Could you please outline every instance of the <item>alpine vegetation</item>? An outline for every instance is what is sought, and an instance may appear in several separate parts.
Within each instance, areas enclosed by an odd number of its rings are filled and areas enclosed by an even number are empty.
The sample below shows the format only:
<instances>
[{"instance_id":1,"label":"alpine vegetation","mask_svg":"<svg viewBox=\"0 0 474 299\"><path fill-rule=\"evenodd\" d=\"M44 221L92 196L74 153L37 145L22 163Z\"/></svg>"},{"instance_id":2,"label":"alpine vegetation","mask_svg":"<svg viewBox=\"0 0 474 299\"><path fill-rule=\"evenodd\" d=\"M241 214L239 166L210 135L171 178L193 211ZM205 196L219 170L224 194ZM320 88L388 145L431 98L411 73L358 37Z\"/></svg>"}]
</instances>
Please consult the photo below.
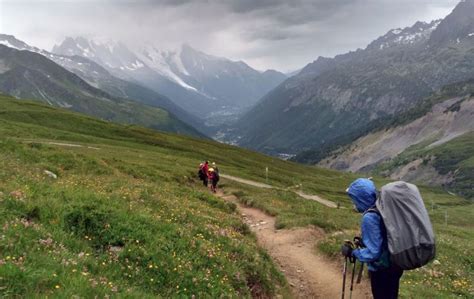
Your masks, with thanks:
<instances>
[{"instance_id":1,"label":"alpine vegetation","mask_svg":"<svg viewBox=\"0 0 474 299\"><path fill-rule=\"evenodd\" d=\"M401 1L247 1L5 1L1 2L0 65L0 298L400 298L474 298L474 0Z\"/></svg>"}]
</instances>

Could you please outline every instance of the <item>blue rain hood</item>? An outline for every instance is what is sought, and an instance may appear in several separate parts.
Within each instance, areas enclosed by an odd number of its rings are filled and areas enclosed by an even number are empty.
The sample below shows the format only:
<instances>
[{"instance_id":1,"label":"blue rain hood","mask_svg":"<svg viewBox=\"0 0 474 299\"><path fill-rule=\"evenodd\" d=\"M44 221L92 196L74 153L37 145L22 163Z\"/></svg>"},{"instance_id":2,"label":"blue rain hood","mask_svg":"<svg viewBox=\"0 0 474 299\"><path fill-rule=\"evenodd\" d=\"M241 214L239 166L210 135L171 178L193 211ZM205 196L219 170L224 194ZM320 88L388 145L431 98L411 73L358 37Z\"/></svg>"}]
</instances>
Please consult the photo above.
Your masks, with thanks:
<instances>
[{"instance_id":1,"label":"blue rain hood","mask_svg":"<svg viewBox=\"0 0 474 299\"><path fill-rule=\"evenodd\" d=\"M348 189L348 194L352 200L355 205L358 212L362 213L375 205L376 199L376 188L374 184L371 180L363 178L359 178L352 183L351 184Z\"/></svg>"}]
</instances>

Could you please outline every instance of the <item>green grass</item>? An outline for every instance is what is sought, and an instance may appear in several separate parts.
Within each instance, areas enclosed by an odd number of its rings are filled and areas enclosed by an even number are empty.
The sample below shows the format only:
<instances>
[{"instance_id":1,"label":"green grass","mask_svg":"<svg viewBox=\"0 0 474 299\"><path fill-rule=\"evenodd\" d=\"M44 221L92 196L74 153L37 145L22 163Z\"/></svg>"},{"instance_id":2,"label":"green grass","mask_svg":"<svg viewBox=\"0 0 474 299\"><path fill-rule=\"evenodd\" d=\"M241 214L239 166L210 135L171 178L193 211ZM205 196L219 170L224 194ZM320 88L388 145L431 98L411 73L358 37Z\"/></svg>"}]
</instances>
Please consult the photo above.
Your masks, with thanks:
<instances>
[{"instance_id":1,"label":"green grass","mask_svg":"<svg viewBox=\"0 0 474 299\"><path fill-rule=\"evenodd\" d=\"M351 236L357 232L360 216L350 210L351 205L343 190L356 176L283 161L234 147L213 142L157 132L139 127L119 125L52 108L39 104L0 97L0 253L0 297L92 297L96 296L143 297L239 297L288 295L288 290L284 278L277 270L268 255L257 246L255 238L236 212L236 206L212 196L195 181L198 163L204 159L218 162L221 172L266 183L264 167L269 167L268 183L277 186L282 190L264 190L222 180L226 192L235 194L244 202L262 209L276 216L278 228L314 225L324 228L328 238L318 245L323 252L336 259L340 240L344 234ZM431 212L438 239L441 277L435 279L426 269L404 275L402 291L404 297L472 296L473 290L462 283L473 279L473 219L473 204L458 197L449 195L441 190L421 188L427 205L436 207ZM315 193L341 204L346 209L331 209L312 201L301 199L292 192L284 190L289 187L301 188L307 193ZM81 147L58 146L45 143L50 141L85 145ZM43 170L50 170L58 175L58 179L49 178ZM445 210L449 212L448 225L444 225ZM13 191L21 191L19 198L9 194ZM376 179L378 187L385 181ZM433 265L425 268L438 270Z\"/></svg>"},{"instance_id":2,"label":"green grass","mask_svg":"<svg viewBox=\"0 0 474 299\"><path fill-rule=\"evenodd\" d=\"M453 297L470 298L474 295L473 280L474 282L474 259L471 253L474 249L474 207L471 201L451 195L440 189L436 189L419 186L434 226L437 242L437 258L439 265L432 263L418 270L405 272L402 279L401 292L401 298L449 298ZM313 201L301 199L292 192L288 192L276 190L265 190L228 181L224 181L227 192L231 192L239 198L241 202L261 209L277 217L276 227L281 228L288 228L302 226L313 225L323 228L326 233L325 239L315 245L316 249L332 259L336 259L342 264L340 253L340 245L347 239L351 240L354 236L359 234L359 224L361 215L350 209L331 209ZM387 181L376 179L376 186L381 186Z\"/></svg>"},{"instance_id":3,"label":"green grass","mask_svg":"<svg viewBox=\"0 0 474 299\"><path fill-rule=\"evenodd\" d=\"M285 286L285 281L265 252L258 248L254 238L235 212L235 206L215 197L198 187L192 178L201 155L195 154L186 142L198 145L199 141L155 132L141 128L120 126L32 103L13 101L4 97L1 102L0 177L1 202L0 207L2 234L0 241L0 296L85 297L116 295L133 297L178 296L218 297L222 295L233 297L248 297L254 294L272 295ZM46 140L86 143L100 149L58 146L45 144ZM57 180L46 177L44 170L54 171L59 176ZM18 199L8 194L19 189L25 198ZM212 146L211 142L203 141L203 145ZM119 253L110 248L119 248Z\"/></svg>"},{"instance_id":4,"label":"green grass","mask_svg":"<svg viewBox=\"0 0 474 299\"><path fill-rule=\"evenodd\" d=\"M160 177L151 173L143 166L131 173L120 169L121 159L106 164L87 154L96 150L75 150L46 146L29 145L8 140L1 143L1 178L0 189L3 193L0 211L3 229L0 244L0 291L3 296L28 296L32 295L70 297L77 295L89 297L93 295L103 296L115 293L133 297L159 295L166 297L178 295L189 296L250 296L250 287L257 286L265 295L276 292L276 284L284 284L282 277L275 269L268 256L255 245L255 240L234 212L235 208L201 190L195 190L194 184L173 175ZM113 149L102 148L102 154L128 156L123 148L118 153ZM54 169L60 177L54 180L44 175L43 169ZM8 193L19 189L24 194L22 199L15 198ZM110 251L115 245L121 252Z\"/></svg>"}]
</instances>

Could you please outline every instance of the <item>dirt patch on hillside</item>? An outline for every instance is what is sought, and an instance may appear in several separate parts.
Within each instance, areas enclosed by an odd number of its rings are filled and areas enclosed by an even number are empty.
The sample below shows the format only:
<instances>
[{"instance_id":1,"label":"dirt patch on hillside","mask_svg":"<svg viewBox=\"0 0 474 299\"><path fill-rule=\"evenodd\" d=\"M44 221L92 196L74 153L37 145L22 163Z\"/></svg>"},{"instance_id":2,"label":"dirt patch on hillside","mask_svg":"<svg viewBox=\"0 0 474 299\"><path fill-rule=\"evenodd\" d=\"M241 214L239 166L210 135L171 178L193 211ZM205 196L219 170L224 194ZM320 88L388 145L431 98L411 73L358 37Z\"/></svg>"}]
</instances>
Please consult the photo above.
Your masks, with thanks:
<instances>
[{"instance_id":1,"label":"dirt patch on hillside","mask_svg":"<svg viewBox=\"0 0 474 299\"><path fill-rule=\"evenodd\" d=\"M450 173L443 175L439 173L433 165L432 166L434 158L433 158L427 162L420 158L412 161L404 165L398 167L391 171L390 178L394 180L402 180L410 182L421 183L432 186L440 186L447 185L454 181L454 174L450 172Z\"/></svg>"},{"instance_id":2,"label":"dirt patch on hillside","mask_svg":"<svg viewBox=\"0 0 474 299\"><path fill-rule=\"evenodd\" d=\"M273 186L266 184L257 182L250 180L244 179L237 177L229 175L221 174L220 176L223 178L256 187L260 188L273 189L286 190L281 188L277 188ZM313 195L307 194L301 191L296 190L292 190L294 192L301 197L307 199L311 200L316 201L328 207L334 208L338 208L337 204L329 200L324 199L317 195ZM287 190L291 190L289 187Z\"/></svg>"},{"instance_id":3,"label":"dirt patch on hillside","mask_svg":"<svg viewBox=\"0 0 474 299\"><path fill-rule=\"evenodd\" d=\"M419 144L423 142L431 142L430 147L434 147L447 142L470 131L474 130L474 119L472 116L474 112L474 97L461 102L461 98L456 97L437 104L433 107L431 111L407 124L388 129L375 132L366 135L352 142L351 145L337 150L324 159L317 164L323 167L355 172L362 171L368 167L372 167L395 157L400 154L412 145ZM459 110L453 111L449 108L459 102Z\"/></svg>"}]
</instances>

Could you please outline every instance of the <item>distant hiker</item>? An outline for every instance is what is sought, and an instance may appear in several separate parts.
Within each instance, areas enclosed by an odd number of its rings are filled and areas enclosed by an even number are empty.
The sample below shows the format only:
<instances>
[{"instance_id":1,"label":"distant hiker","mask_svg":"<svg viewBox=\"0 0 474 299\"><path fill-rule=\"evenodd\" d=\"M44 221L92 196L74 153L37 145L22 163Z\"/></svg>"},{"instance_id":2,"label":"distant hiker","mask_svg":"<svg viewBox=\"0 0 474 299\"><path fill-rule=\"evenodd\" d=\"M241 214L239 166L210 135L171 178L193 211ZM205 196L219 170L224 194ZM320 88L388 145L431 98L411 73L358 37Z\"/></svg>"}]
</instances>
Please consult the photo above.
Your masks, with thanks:
<instances>
[{"instance_id":1,"label":"distant hiker","mask_svg":"<svg viewBox=\"0 0 474 299\"><path fill-rule=\"evenodd\" d=\"M219 170L216 163L214 162L212 162L212 168L213 168L215 172L219 173Z\"/></svg>"},{"instance_id":2,"label":"distant hiker","mask_svg":"<svg viewBox=\"0 0 474 299\"><path fill-rule=\"evenodd\" d=\"M208 165L208 161L204 161L206 162L200 164L198 172L198 175L200 179L203 183L203 185L207 187L208 185L208 169L209 171Z\"/></svg>"},{"instance_id":3,"label":"distant hiker","mask_svg":"<svg viewBox=\"0 0 474 299\"><path fill-rule=\"evenodd\" d=\"M204 163L203 168L204 173L205 173L207 174L209 170L209 161L206 160Z\"/></svg>"},{"instance_id":4,"label":"distant hiker","mask_svg":"<svg viewBox=\"0 0 474 299\"><path fill-rule=\"evenodd\" d=\"M209 171L209 179L211 183L211 191L215 193L216 193L217 189L217 185L219 180L219 174L214 168L210 168Z\"/></svg>"},{"instance_id":5,"label":"distant hiker","mask_svg":"<svg viewBox=\"0 0 474 299\"><path fill-rule=\"evenodd\" d=\"M362 242L365 247L356 249L349 243L345 243L340 250L345 257L355 258L361 262L368 264L372 292L374 299L394 299L398 297L400 279L404 271L395 265L390 263L390 254L388 248L388 243L386 229L383 221L379 213L369 211L375 208L377 193L375 185L371 180L361 178L354 181L347 190L348 195L352 200L358 212L363 214L361 225Z\"/></svg>"},{"instance_id":6,"label":"distant hiker","mask_svg":"<svg viewBox=\"0 0 474 299\"><path fill-rule=\"evenodd\" d=\"M204 174L202 167L203 169L204 163L200 163L198 170L198 176L201 181L204 181L205 172Z\"/></svg>"}]
</instances>

